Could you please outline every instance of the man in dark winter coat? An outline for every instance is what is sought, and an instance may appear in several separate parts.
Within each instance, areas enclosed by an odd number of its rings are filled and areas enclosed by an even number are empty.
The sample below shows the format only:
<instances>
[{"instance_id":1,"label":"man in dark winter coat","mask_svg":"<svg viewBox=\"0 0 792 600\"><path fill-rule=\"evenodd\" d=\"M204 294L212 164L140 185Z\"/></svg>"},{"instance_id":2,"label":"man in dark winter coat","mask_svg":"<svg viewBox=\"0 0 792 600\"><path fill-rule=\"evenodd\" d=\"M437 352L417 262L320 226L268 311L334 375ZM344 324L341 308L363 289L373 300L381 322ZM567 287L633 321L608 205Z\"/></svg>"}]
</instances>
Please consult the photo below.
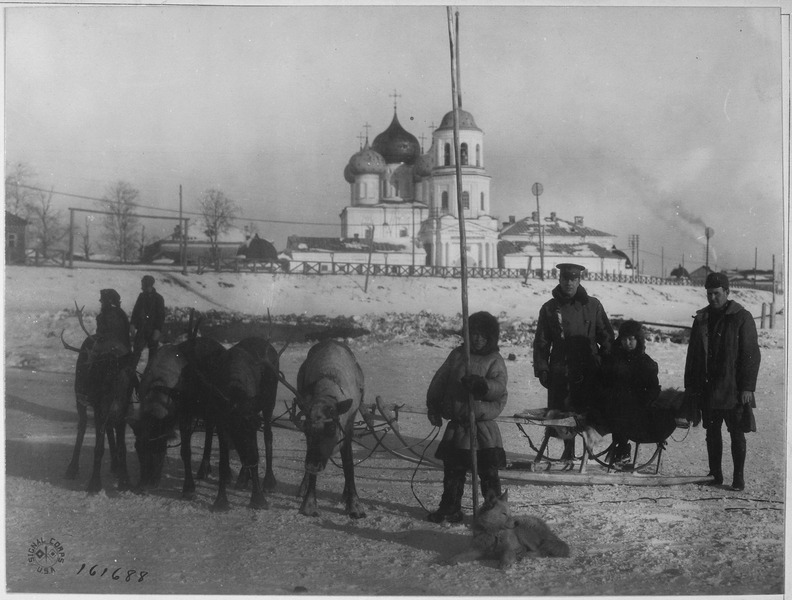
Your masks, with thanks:
<instances>
[{"instance_id":1,"label":"man in dark winter coat","mask_svg":"<svg viewBox=\"0 0 792 600\"><path fill-rule=\"evenodd\" d=\"M472 469L470 446L469 398L472 394L476 422L477 468L483 498L490 492L501 495L499 469L506 466L506 458L499 426L495 420L506 407L508 377L505 363L499 352L499 324L496 318L488 312L480 311L468 317L470 344L470 374L466 376L466 357L463 345L455 348L436 372L427 391L427 415L432 426L441 427L444 419L450 420L435 455L442 460L444 465L443 492L438 509L426 517L434 523L463 521L461 502L464 491L467 472Z\"/></svg>"},{"instance_id":2,"label":"man in dark winter coat","mask_svg":"<svg viewBox=\"0 0 792 600\"><path fill-rule=\"evenodd\" d=\"M684 380L686 395L700 407L705 428L709 467L713 485L723 484L722 462L722 426L724 421L730 434L734 472L732 490L744 490L744 467L746 456L745 432L755 431L752 409L756 407L754 395L760 362L760 354L755 323L751 313L735 301L729 299L729 279L724 273L709 273L705 282L708 306L698 311L694 318L687 354Z\"/></svg>"},{"instance_id":3,"label":"man in dark winter coat","mask_svg":"<svg viewBox=\"0 0 792 600\"><path fill-rule=\"evenodd\" d=\"M534 374L548 391L548 408L561 411L584 413L590 409L595 401L593 392L602 355L609 354L614 337L613 329L602 305L596 298L589 296L580 283L580 276L585 267L570 263L563 263L556 266L559 270L559 284L552 291L552 298L541 307L533 346ZM565 448L562 459L571 460L574 454L574 439L564 441Z\"/></svg>"},{"instance_id":4,"label":"man in dark winter coat","mask_svg":"<svg viewBox=\"0 0 792 600\"><path fill-rule=\"evenodd\" d=\"M154 288L154 277L145 274L141 281L142 291L139 295L133 309L131 319L131 333L134 339L134 366L138 365L144 345L148 348L148 359L149 363L156 353L164 324L165 314L164 299Z\"/></svg>"}]
</instances>

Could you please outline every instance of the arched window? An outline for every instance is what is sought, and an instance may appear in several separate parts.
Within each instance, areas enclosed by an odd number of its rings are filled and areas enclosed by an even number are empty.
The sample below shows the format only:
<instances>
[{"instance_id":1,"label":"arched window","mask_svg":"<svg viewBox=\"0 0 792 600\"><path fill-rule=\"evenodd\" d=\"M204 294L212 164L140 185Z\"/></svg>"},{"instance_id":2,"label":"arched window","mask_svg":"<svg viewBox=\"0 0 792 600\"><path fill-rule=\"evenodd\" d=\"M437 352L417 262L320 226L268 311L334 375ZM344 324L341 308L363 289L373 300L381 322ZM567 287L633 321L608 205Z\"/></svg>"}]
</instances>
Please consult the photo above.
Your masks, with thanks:
<instances>
[{"instance_id":1,"label":"arched window","mask_svg":"<svg viewBox=\"0 0 792 600\"><path fill-rule=\"evenodd\" d=\"M481 192L480 199L480 210L483 211L485 210L485 196L484 192Z\"/></svg>"},{"instance_id":2,"label":"arched window","mask_svg":"<svg viewBox=\"0 0 792 600\"><path fill-rule=\"evenodd\" d=\"M449 196L447 191L443 191L441 197L441 207L443 211L447 211L448 210L449 200Z\"/></svg>"},{"instance_id":3,"label":"arched window","mask_svg":"<svg viewBox=\"0 0 792 600\"><path fill-rule=\"evenodd\" d=\"M481 149L479 144L477 144L476 147L476 167L481 166Z\"/></svg>"},{"instance_id":4,"label":"arched window","mask_svg":"<svg viewBox=\"0 0 792 600\"><path fill-rule=\"evenodd\" d=\"M468 163L468 147L467 143L462 143L460 147L460 155L461 165L467 165Z\"/></svg>"},{"instance_id":5,"label":"arched window","mask_svg":"<svg viewBox=\"0 0 792 600\"><path fill-rule=\"evenodd\" d=\"M469 209L470 207L470 195L468 191L463 191L462 194L462 201L463 209Z\"/></svg>"},{"instance_id":6,"label":"arched window","mask_svg":"<svg viewBox=\"0 0 792 600\"><path fill-rule=\"evenodd\" d=\"M444 166L448 166L451 165L451 148L450 144L446 143L444 149Z\"/></svg>"}]
</instances>

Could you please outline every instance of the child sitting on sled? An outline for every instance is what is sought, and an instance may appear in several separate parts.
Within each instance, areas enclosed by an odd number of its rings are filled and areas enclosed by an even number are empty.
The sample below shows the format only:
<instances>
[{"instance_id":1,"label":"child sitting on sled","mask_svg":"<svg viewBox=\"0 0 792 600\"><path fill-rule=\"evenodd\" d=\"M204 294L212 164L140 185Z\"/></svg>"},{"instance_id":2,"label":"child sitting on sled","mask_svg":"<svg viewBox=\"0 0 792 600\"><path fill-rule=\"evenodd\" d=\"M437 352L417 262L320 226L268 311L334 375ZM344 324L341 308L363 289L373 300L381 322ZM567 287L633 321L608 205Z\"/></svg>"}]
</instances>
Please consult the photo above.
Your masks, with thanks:
<instances>
[{"instance_id":1,"label":"child sitting on sled","mask_svg":"<svg viewBox=\"0 0 792 600\"><path fill-rule=\"evenodd\" d=\"M601 373L602 394L601 399L602 415L611 432L614 445L614 458L616 462L629 461L631 449L628 439L633 439L642 443L651 441L662 442L675 427L672 413L668 411L659 411L655 408L660 392L657 363L646 354L642 323L629 319L620 326L617 339L612 352L603 362ZM666 423L670 418L671 428L667 431Z\"/></svg>"}]
</instances>

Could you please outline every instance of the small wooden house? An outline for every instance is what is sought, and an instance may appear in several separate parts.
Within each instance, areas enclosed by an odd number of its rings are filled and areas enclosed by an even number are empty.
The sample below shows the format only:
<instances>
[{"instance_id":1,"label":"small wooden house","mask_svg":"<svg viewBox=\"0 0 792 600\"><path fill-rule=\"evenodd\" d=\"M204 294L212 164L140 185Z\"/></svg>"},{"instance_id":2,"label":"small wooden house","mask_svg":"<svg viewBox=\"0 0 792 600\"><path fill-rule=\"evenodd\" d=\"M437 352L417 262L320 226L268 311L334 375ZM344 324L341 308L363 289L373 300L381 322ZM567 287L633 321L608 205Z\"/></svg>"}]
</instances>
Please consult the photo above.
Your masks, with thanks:
<instances>
[{"instance_id":1,"label":"small wooden house","mask_svg":"<svg viewBox=\"0 0 792 600\"><path fill-rule=\"evenodd\" d=\"M28 221L7 211L5 213L5 264L25 264L25 259L26 242L25 235Z\"/></svg>"}]
</instances>

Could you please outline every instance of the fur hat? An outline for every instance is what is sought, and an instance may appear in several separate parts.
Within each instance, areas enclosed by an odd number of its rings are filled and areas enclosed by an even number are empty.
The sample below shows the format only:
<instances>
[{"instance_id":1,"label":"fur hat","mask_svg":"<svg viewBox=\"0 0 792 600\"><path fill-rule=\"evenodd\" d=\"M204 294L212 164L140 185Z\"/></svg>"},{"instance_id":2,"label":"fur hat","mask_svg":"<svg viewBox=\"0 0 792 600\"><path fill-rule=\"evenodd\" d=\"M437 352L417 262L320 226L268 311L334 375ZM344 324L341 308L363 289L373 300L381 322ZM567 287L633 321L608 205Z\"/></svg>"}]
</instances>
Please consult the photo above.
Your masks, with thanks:
<instances>
[{"instance_id":1,"label":"fur hat","mask_svg":"<svg viewBox=\"0 0 792 600\"><path fill-rule=\"evenodd\" d=\"M480 311L469 316L468 325L470 333L477 332L482 334L491 342L499 342L499 324L497 318L485 311Z\"/></svg>"},{"instance_id":2,"label":"fur hat","mask_svg":"<svg viewBox=\"0 0 792 600\"><path fill-rule=\"evenodd\" d=\"M645 340L643 330L643 326L640 322L630 319L622 323L619 328L617 342L623 339L631 336L634 337L637 343L636 350L638 354L643 354L645 351Z\"/></svg>"},{"instance_id":3,"label":"fur hat","mask_svg":"<svg viewBox=\"0 0 792 600\"><path fill-rule=\"evenodd\" d=\"M709 289L721 287L725 291L729 290L729 280L727 276L723 273L712 272L707 275L705 282L705 288Z\"/></svg>"},{"instance_id":4,"label":"fur hat","mask_svg":"<svg viewBox=\"0 0 792 600\"><path fill-rule=\"evenodd\" d=\"M641 323L631 319L630 320L624 321L619 328L618 333L619 338L632 336L636 338L636 339L643 338L643 327Z\"/></svg>"},{"instance_id":5,"label":"fur hat","mask_svg":"<svg viewBox=\"0 0 792 600\"><path fill-rule=\"evenodd\" d=\"M100 290L100 302L107 302L113 306L120 307L121 299L119 294L116 290L109 288Z\"/></svg>"},{"instance_id":6,"label":"fur hat","mask_svg":"<svg viewBox=\"0 0 792 600\"><path fill-rule=\"evenodd\" d=\"M155 282L155 280L153 276L149 275L144 275L141 281L143 285L153 286Z\"/></svg>"}]
</instances>

